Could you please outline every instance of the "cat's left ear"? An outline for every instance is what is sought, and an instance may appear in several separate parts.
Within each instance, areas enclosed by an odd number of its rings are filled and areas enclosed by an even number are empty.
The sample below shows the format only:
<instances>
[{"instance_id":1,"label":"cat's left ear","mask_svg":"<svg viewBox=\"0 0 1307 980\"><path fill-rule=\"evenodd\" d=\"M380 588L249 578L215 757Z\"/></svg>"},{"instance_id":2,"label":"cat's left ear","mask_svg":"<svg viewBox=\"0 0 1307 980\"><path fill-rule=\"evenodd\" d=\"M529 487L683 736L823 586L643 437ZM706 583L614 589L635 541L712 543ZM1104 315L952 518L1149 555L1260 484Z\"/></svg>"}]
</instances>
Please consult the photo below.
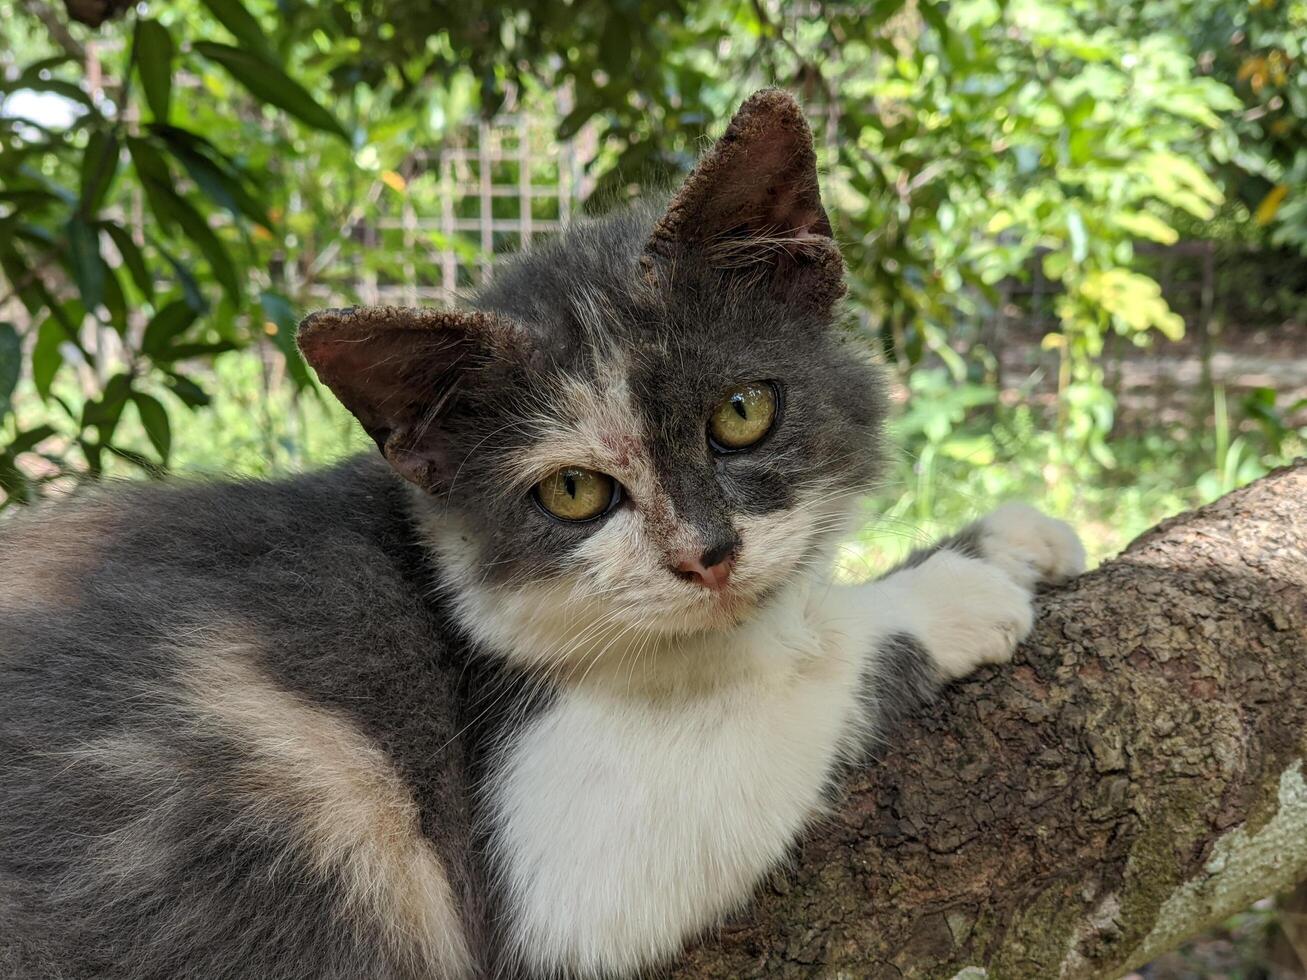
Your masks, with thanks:
<instances>
[{"instance_id":1,"label":"cat's left ear","mask_svg":"<svg viewBox=\"0 0 1307 980\"><path fill-rule=\"evenodd\" d=\"M509 370L522 360L529 345L523 328L509 319L489 313L448 310L364 307L320 311L305 318L298 331L298 342L305 359L348 410L355 415L397 473L431 493L449 487L458 465L444 417L461 388L474 387L490 373Z\"/></svg>"},{"instance_id":2,"label":"cat's left ear","mask_svg":"<svg viewBox=\"0 0 1307 980\"><path fill-rule=\"evenodd\" d=\"M725 273L765 279L774 295L791 304L827 311L844 294L843 262L819 193L815 151L811 131L796 100L783 90L769 89L754 94L739 108L723 135L695 167L655 227L645 247L644 262L650 275L672 274L680 262L708 263Z\"/></svg>"}]
</instances>

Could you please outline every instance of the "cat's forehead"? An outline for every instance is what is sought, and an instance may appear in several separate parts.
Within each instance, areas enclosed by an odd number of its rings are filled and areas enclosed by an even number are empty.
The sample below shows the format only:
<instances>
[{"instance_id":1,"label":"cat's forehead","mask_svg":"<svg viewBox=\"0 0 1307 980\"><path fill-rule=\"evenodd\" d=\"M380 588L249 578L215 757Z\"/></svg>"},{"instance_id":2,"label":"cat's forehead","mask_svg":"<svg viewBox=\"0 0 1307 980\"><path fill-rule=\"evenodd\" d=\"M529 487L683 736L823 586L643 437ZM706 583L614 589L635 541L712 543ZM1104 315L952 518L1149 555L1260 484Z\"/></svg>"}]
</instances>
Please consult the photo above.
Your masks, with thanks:
<instances>
[{"instance_id":1,"label":"cat's forehead","mask_svg":"<svg viewBox=\"0 0 1307 980\"><path fill-rule=\"evenodd\" d=\"M548 398L540 415L532 421L537 433L536 451L554 452L562 459L572 459L580 463L611 460L626 465L631 457L646 451L647 425L639 412L631 391L628 360L620 355L606 360L591 359L592 371L559 373L550 377Z\"/></svg>"}]
</instances>

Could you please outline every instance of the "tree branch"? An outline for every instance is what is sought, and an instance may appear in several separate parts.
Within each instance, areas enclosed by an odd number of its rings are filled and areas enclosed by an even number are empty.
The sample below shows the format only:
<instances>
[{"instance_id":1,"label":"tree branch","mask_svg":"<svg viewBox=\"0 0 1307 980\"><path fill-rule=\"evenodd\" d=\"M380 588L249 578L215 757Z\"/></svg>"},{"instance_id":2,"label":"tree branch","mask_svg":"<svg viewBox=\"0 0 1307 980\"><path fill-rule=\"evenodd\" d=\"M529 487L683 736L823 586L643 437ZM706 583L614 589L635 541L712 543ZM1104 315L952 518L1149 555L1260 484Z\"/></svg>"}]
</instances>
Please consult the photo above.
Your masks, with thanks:
<instances>
[{"instance_id":1,"label":"tree branch","mask_svg":"<svg viewBox=\"0 0 1307 980\"><path fill-rule=\"evenodd\" d=\"M87 53L83 45L74 38L56 12L42 0L22 0L22 6L29 14L39 20L46 28L53 42L72 58L83 65L87 59Z\"/></svg>"},{"instance_id":2,"label":"tree branch","mask_svg":"<svg viewBox=\"0 0 1307 980\"><path fill-rule=\"evenodd\" d=\"M1043 599L1039 624L1010 667L989 669L955 688L906 726L884 758L853 778L846 797L801 847L789 872L775 875L751 908L689 954L673 972L677 978L834 977L1107 978L1141 964L1205 927L1307 877L1307 793L1302 760L1307 747L1307 465L1303 460L1205 508L1166 522L1134 542L1120 557Z\"/></svg>"}]
</instances>

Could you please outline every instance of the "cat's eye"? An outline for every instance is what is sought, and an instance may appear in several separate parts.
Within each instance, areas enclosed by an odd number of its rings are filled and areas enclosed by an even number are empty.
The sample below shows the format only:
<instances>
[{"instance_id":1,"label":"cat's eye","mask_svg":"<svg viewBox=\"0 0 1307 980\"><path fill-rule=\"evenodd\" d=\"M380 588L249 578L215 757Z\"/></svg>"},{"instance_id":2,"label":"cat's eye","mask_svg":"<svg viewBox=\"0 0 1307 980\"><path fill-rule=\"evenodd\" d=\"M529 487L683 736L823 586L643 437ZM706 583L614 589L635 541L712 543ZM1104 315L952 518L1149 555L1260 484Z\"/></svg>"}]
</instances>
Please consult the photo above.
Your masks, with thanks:
<instances>
[{"instance_id":1,"label":"cat's eye","mask_svg":"<svg viewBox=\"0 0 1307 980\"><path fill-rule=\"evenodd\" d=\"M720 452L733 452L745 449L757 443L770 431L776 419L778 398L775 386L768 382L750 382L730 390L714 410L709 420L708 435L713 448Z\"/></svg>"},{"instance_id":2,"label":"cat's eye","mask_svg":"<svg viewBox=\"0 0 1307 980\"><path fill-rule=\"evenodd\" d=\"M550 514L563 521L580 522L592 520L604 514L620 501L620 486L613 478L603 473L580 467L571 466L561 468L538 483L534 489L535 500Z\"/></svg>"}]
</instances>

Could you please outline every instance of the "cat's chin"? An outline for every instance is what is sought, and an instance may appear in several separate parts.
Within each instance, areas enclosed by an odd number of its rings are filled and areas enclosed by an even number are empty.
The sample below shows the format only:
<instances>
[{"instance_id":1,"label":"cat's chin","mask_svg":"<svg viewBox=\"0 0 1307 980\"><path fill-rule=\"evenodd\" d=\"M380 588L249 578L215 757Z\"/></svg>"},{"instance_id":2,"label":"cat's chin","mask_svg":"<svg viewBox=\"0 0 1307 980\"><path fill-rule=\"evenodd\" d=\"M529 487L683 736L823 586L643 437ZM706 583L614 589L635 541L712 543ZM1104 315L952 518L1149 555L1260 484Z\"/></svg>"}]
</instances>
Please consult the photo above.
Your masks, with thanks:
<instances>
[{"instance_id":1,"label":"cat's chin","mask_svg":"<svg viewBox=\"0 0 1307 980\"><path fill-rule=\"evenodd\" d=\"M650 630L666 637L693 636L710 632L731 630L746 624L772 601L792 579L792 577L767 586L737 587L731 585L716 591L701 590L691 596L686 603L668 607L650 616Z\"/></svg>"}]
</instances>

